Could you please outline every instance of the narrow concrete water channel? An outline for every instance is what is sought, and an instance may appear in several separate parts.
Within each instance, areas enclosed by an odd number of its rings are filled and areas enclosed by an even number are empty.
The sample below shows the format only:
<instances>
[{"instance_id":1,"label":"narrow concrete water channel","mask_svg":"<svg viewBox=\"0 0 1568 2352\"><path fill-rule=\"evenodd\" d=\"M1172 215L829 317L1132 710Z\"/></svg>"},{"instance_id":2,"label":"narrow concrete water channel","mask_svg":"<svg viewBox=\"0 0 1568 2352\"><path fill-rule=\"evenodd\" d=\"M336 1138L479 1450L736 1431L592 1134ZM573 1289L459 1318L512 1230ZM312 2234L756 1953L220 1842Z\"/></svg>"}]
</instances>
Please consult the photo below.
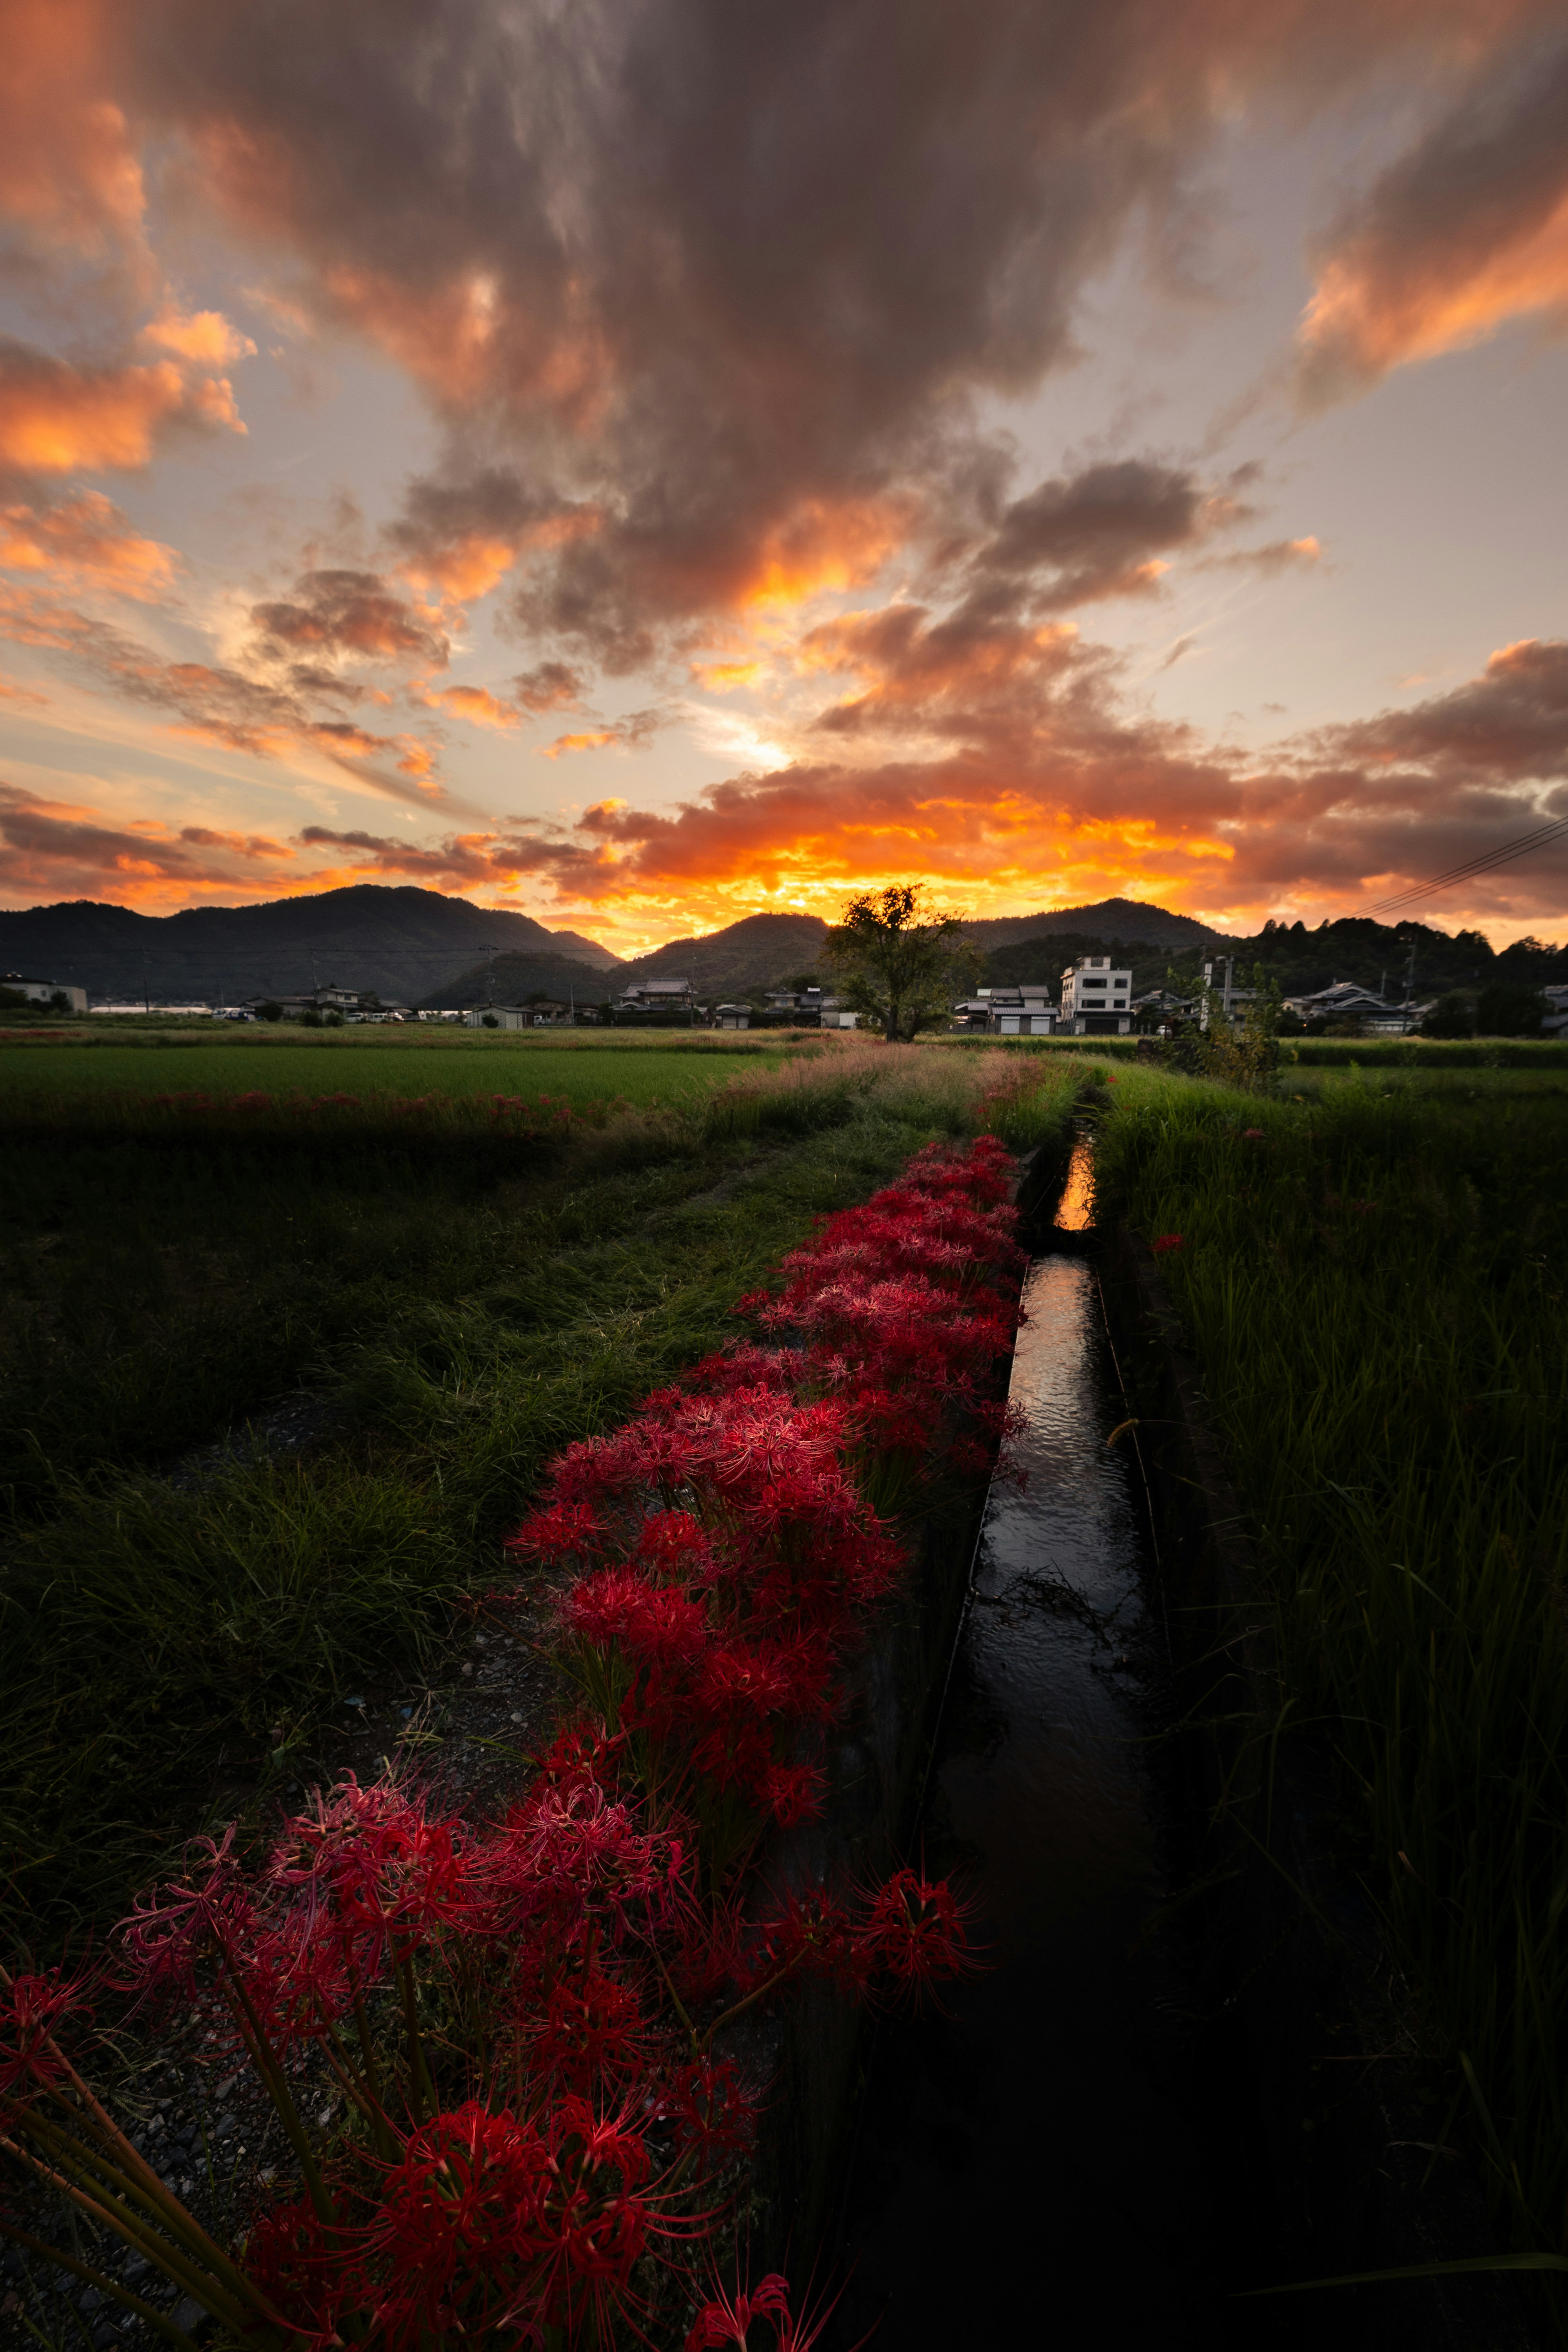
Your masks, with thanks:
<instances>
[{"instance_id":1,"label":"narrow concrete water channel","mask_svg":"<svg viewBox=\"0 0 1568 2352\"><path fill-rule=\"evenodd\" d=\"M825 2344L846 2352L875 2325L881 2352L1037 2343L1066 2347L1272 2346L1292 2341L1295 2318L1278 2304L1229 2301L1267 2270L1247 2111L1221 2000L1202 1984L1195 1929L1168 1898L1181 1881L1184 1826L1161 1736L1172 1715L1167 1643L1132 1447L1106 1442L1125 1416L1094 1270L1087 1154L1080 1151L1051 1237L1030 1270L1010 1393L1029 1424L1018 1449L1028 1486L994 1489L944 1708L919 1833L930 1871L956 1873L974 1897L984 1971L948 1990L943 2011L881 2020L871 2045L835 2254L849 2279Z\"/></svg>"}]
</instances>

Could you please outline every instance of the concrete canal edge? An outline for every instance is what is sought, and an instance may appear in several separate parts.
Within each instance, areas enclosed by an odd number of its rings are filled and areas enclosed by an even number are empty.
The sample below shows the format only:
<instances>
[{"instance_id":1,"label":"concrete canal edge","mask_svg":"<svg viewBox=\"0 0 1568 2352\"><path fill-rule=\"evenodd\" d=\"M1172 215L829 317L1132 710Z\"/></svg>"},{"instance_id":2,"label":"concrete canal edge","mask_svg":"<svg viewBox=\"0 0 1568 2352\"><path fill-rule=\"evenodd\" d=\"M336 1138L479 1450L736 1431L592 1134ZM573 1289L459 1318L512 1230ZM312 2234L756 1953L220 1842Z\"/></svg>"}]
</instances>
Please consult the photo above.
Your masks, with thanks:
<instances>
[{"instance_id":1,"label":"concrete canal edge","mask_svg":"<svg viewBox=\"0 0 1568 2352\"><path fill-rule=\"evenodd\" d=\"M1122 1227L1100 1235L1101 1291L1143 1471L1186 1730L1175 1744L1182 1798L1207 1825L1203 1862L1215 1998L1237 2004L1276 2221L1281 2280L1324 2278L1493 2255L1500 2250L1477 2177L1461 2152L1439 2149L1445 2116L1401 2059L1402 2022L1390 1991L1393 1972L1364 1893L1335 1858L1331 1780L1325 1741L1290 1728L1279 1683L1269 1609L1246 1520L1209 1422L1200 1374L1147 1244ZM1319 2292L1256 2305L1260 2342L1291 2312L1299 2342L1387 2352L1525 2352L1533 2342L1513 2278L1494 2273Z\"/></svg>"},{"instance_id":2,"label":"concrete canal edge","mask_svg":"<svg viewBox=\"0 0 1568 2352\"><path fill-rule=\"evenodd\" d=\"M988 1486L923 1523L909 1575L847 1675L848 1703L832 1730L826 1762L829 1790L823 1817L775 1839L762 1866L763 1884L773 1889L825 1882L842 1890L870 1882L919 1857L912 1848L923 1787L989 1498ZM723 2053L768 2087L741 2230L749 2236L751 2274L782 2270L799 2291L815 2262L824 2262L851 2149L856 2113L868 2063L871 2024L865 2012L828 1987L809 1981L775 2014L741 2021L726 2038ZM1068 1153L1043 1149L1021 1157L1012 1195L1026 1222L1055 1202L1066 1172Z\"/></svg>"}]
</instances>

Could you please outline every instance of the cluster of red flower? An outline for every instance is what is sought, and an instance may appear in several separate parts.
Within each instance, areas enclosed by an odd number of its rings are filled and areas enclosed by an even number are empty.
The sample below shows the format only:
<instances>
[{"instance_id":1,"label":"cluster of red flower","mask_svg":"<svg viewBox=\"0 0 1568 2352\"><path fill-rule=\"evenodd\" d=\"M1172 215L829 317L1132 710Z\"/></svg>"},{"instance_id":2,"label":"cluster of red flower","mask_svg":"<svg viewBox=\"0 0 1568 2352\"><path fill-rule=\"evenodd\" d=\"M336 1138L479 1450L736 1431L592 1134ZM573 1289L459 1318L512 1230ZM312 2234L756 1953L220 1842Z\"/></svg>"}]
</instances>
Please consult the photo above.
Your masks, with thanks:
<instances>
[{"instance_id":1,"label":"cluster of red flower","mask_svg":"<svg viewBox=\"0 0 1568 2352\"><path fill-rule=\"evenodd\" d=\"M76 1994L55 1979L20 1978L0 1995L0 2127L12 2147L175 2277L228 2328L276 2346L373 2340L392 2351L502 2331L529 2344L612 2343L623 2321L641 2334L665 2270L715 2226L719 2176L751 2142L758 2099L726 2032L742 2014L815 1974L855 1995L919 1989L969 1964L962 1906L949 1887L905 1868L878 1887L749 1886L745 1871L766 1831L821 1808L823 1729L841 1705L843 1661L903 1563L887 1497L984 1457L975 1430L1005 1431L985 1383L1016 1322L1016 1249L1003 1147L986 1138L964 1152L933 1147L870 1204L831 1219L785 1265L783 1295L743 1301L771 1344L741 1343L707 1360L618 1432L567 1449L513 1551L571 1570L557 1611L585 1702L504 1819L474 1828L408 1788L346 1782L289 1822L262 1871L241 1867L230 1834L181 1881L140 1903L122 1937L133 1982L211 2007L261 2078L292 2144L305 2193L261 2218L238 2260L213 2243L129 2145L60 2054L54 2029ZM754 2294L704 2304L690 2345L744 2340L743 2305L801 2352L813 2333L771 2278ZM331 2072L358 2121L330 2163L316 2155L295 2095L307 2050Z\"/></svg>"}]
</instances>

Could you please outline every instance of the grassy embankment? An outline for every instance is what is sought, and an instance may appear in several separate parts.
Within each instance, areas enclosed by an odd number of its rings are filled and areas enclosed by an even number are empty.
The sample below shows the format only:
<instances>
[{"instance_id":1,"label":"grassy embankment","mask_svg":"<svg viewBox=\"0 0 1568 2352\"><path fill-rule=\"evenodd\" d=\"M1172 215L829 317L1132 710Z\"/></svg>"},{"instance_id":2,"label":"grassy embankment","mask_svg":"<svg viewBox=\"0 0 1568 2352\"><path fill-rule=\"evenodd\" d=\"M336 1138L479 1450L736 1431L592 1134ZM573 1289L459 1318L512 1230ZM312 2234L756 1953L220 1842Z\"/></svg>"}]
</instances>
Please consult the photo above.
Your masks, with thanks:
<instances>
[{"instance_id":1,"label":"grassy embankment","mask_svg":"<svg viewBox=\"0 0 1568 2352\"><path fill-rule=\"evenodd\" d=\"M1281 1040L1279 1085L1287 1091L1295 1072L1317 1068L1365 1069L1371 1076L1398 1067L1427 1074L1447 1070L1531 1070L1568 1083L1568 1041L1554 1038L1437 1040L1390 1037L1360 1040L1338 1038ZM942 1042L951 1049L991 1049L1019 1056L1090 1055L1117 1064L1138 1059L1139 1037L1051 1037L1004 1039L977 1034L945 1038Z\"/></svg>"},{"instance_id":2,"label":"grassy embankment","mask_svg":"<svg viewBox=\"0 0 1568 2352\"><path fill-rule=\"evenodd\" d=\"M714 1057L705 1091L668 1083L669 1107L639 1110L581 1096L573 1126L523 1136L449 1096L415 1115L366 1106L177 1108L138 1096L13 1093L0 1181L7 1273L0 1439L7 1508L0 1584L0 1837L12 1928L41 1941L113 1912L214 1795L310 1775L327 1710L370 1675L429 1664L458 1596L494 1580L498 1538L521 1515L541 1462L574 1437L618 1422L647 1391L725 1338L731 1307L823 1213L868 1194L931 1138L991 1126L1016 1145L1066 1137L1080 1075L840 1040L777 1069ZM301 1381L334 1411L330 1434L298 1460L243 1456L195 1482L170 1484L171 1460ZM639 1045L638 1055L689 1070L690 1056Z\"/></svg>"},{"instance_id":3,"label":"grassy embankment","mask_svg":"<svg viewBox=\"0 0 1568 2352\"><path fill-rule=\"evenodd\" d=\"M1326 1079L1304 1099L1264 1102L1197 1083L1122 1072L1098 1150L1100 1214L1122 1213L1147 1236L1181 1234L1185 1245L1162 1259L1173 1297L1203 1363L1211 1406L1258 1537L1275 1605L1289 1719L1325 1726L1340 1764L1349 1837L1404 1975L1415 2035L1471 2130L1520 2246L1568 2252L1568 1354L1563 1345L1568 1228L1568 1084L1561 1077L1480 1072L1435 1087L1404 1073Z\"/></svg>"}]
</instances>

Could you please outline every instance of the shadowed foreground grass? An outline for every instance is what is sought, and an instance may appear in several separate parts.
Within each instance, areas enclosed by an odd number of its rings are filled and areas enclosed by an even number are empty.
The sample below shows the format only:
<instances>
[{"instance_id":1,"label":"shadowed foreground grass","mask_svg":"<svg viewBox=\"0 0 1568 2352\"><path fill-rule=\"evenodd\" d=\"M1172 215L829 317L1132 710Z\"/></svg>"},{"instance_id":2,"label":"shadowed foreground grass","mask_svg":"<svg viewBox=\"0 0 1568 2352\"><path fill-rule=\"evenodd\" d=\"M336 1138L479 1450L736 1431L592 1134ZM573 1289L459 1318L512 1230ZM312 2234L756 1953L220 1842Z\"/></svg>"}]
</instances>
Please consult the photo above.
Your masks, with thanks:
<instances>
[{"instance_id":1,"label":"shadowed foreground grass","mask_svg":"<svg viewBox=\"0 0 1568 2352\"><path fill-rule=\"evenodd\" d=\"M1563 1345L1568 1234L1568 1094L1530 1087L1443 1087L1330 1079L1306 1103L1265 1103L1203 1085L1123 1073L1098 1152L1100 1213L1124 1213L1145 1235L1182 1234L1163 1265L1203 1364L1211 1406L1258 1533L1276 1608L1289 1718L1326 1725L1340 1765L1351 1837L1405 1981L1413 2029L1475 2139L1521 2248L1568 2252L1568 1354ZM1563 2308L1553 2280L1541 2288L1542 2315L1561 2331Z\"/></svg>"},{"instance_id":2,"label":"shadowed foreground grass","mask_svg":"<svg viewBox=\"0 0 1568 2352\"><path fill-rule=\"evenodd\" d=\"M724 1339L732 1306L823 1213L867 1195L930 1139L992 1127L1016 1146L1065 1141L1081 1074L848 1043L773 1072L746 1072L697 1103L529 1140L438 1128L419 1139L328 1106L311 1126L236 1132L233 1114L128 1124L121 1136L36 1121L13 1128L4 1177L13 1265L31 1255L28 1286L14 1293L3 1435L9 1501L0 1585L1 1843L13 1927L38 1944L114 1912L215 1792L309 1774L325 1711L371 1675L428 1664L458 1598L497 1579L499 1539L522 1513L541 1463L570 1440L619 1421L647 1391ZM302 1381L333 1412L330 1438L300 1460L239 1459L195 1482L169 1482L168 1457Z\"/></svg>"}]
</instances>

